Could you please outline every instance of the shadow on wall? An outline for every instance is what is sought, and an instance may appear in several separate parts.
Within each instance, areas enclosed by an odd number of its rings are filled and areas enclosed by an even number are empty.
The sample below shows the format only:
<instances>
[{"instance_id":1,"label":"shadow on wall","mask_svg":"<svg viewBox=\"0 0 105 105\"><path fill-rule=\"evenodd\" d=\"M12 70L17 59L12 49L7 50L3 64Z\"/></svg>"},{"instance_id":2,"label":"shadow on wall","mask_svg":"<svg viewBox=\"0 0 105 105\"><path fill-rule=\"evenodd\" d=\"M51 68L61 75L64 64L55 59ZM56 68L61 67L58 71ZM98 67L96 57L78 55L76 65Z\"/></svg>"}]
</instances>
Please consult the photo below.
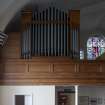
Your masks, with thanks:
<instances>
[{"instance_id":1,"label":"shadow on wall","mask_svg":"<svg viewBox=\"0 0 105 105\"><path fill-rule=\"evenodd\" d=\"M78 7L80 6L76 6L79 4L75 1L77 0L69 0L71 1L67 0L52 0L54 1L50 0L46 0L42 1L40 0L36 1L32 0L32 1L28 3L24 6L17 10L17 11L13 17L11 17L11 19L5 28L4 32L6 33L13 32L20 32L21 30L21 11L23 8L27 8L25 9L30 8L31 8L35 9L39 11L41 11L45 8L47 8L51 6L52 6L56 7L65 11L67 11L71 9L80 9Z\"/></svg>"}]
</instances>

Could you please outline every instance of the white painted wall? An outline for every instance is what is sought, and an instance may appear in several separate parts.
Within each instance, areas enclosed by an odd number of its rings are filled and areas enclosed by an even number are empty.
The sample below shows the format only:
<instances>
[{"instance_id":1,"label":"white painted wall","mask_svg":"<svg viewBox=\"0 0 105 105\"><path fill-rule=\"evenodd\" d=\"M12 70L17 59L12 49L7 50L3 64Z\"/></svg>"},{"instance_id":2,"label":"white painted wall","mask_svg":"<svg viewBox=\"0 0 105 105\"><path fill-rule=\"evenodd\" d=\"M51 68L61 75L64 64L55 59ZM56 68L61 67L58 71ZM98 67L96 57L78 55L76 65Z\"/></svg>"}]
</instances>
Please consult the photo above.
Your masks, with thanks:
<instances>
[{"instance_id":1,"label":"white painted wall","mask_svg":"<svg viewBox=\"0 0 105 105\"><path fill-rule=\"evenodd\" d=\"M13 105L14 94L32 94L33 96L33 105L55 105L55 86L0 86L0 105Z\"/></svg>"},{"instance_id":2,"label":"white painted wall","mask_svg":"<svg viewBox=\"0 0 105 105\"><path fill-rule=\"evenodd\" d=\"M98 104L101 105L105 105L105 86L94 86L96 87L90 86L91 87L88 86L86 87L80 87L79 90L79 96L89 96L89 98L102 98L102 104Z\"/></svg>"},{"instance_id":3,"label":"white painted wall","mask_svg":"<svg viewBox=\"0 0 105 105\"><path fill-rule=\"evenodd\" d=\"M22 7L30 2L34 2L36 4L41 4L43 5L45 3L53 3L57 5L57 7L61 7L67 9L80 9L81 11L81 25L82 35L83 37L85 32L85 37L87 32L96 31L98 30L103 32L103 31L105 32L104 28L105 22L105 12L104 14L105 8L105 1L103 0L80 0L78 3L78 0L65 0L67 1L63 0L0 0L0 30L3 31L4 31L6 27L10 20L14 17L15 13L19 11Z\"/></svg>"}]
</instances>

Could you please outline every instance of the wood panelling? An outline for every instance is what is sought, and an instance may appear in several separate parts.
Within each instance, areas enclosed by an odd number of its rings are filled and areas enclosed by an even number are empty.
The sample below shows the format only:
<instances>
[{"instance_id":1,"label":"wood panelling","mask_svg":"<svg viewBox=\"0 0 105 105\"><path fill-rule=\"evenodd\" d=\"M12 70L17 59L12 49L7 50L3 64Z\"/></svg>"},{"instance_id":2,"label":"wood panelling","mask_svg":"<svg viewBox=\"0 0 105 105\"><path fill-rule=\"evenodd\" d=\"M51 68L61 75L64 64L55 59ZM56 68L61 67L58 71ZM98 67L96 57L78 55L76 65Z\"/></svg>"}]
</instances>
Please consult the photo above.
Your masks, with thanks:
<instances>
[{"instance_id":1,"label":"wood panelling","mask_svg":"<svg viewBox=\"0 0 105 105\"><path fill-rule=\"evenodd\" d=\"M5 84L11 83L16 84L16 83L19 84L19 83L22 84L73 84L71 83L78 84L87 84L88 81L88 84L104 84L105 78L105 74L103 70L105 70L105 65L104 67L105 62L104 61L100 62L99 61L95 62L90 62L86 61L82 62L78 61L73 61L72 63L72 60L68 59L63 60L63 59L56 58L56 62L54 62L54 59L45 58L41 58L37 59L38 58L30 60L13 59L3 60L1 64L0 64L2 68L2 72L0 74L0 84L4 84L2 82L4 81ZM18 80L18 83L17 82ZM30 80L30 83L29 82Z\"/></svg>"},{"instance_id":2,"label":"wood panelling","mask_svg":"<svg viewBox=\"0 0 105 105\"><path fill-rule=\"evenodd\" d=\"M11 58L9 59L14 58L20 58L20 40L21 42L20 38L20 36L21 38L20 33L12 32L14 33L10 33L8 34L9 36L7 42L4 47L3 47L1 51L1 55L2 59L6 59Z\"/></svg>"},{"instance_id":3,"label":"wood panelling","mask_svg":"<svg viewBox=\"0 0 105 105\"><path fill-rule=\"evenodd\" d=\"M80 27L80 10L71 10L70 13L70 23L72 28L75 27Z\"/></svg>"},{"instance_id":4,"label":"wood panelling","mask_svg":"<svg viewBox=\"0 0 105 105\"><path fill-rule=\"evenodd\" d=\"M13 63L15 62L7 62L6 64L5 62L3 69L4 67L3 72L4 73L25 73L27 69L26 66L27 65L21 62L17 63L19 62Z\"/></svg>"},{"instance_id":5,"label":"wood panelling","mask_svg":"<svg viewBox=\"0 0 105 105\"><path fill-rule=\"evenodd\" d=\"M32 10L30 9L26 9L28 10L23 10L22 12L21 21L22 25L21 29L24 30L25 29L25 25L28 24L30 24L32 20Z\"/></svg>"},{"instance_id":6,"label":"wood panelling","mask_svg":"<svg viewBox=\"0 0 105 105\"><path fill-rule=\"evenodd\" d=\"M3 65L0 61L0 73L4 72L3 71Z\"/></svg>"},{"instance_id":7,"label":"wood panelling","mask_svg":"<svg viewBox=\"0 0 105 105\"><path fill-rule=\"evenodd\" d=\"M100 68L100 72L105 73L105 63L101 63Z\"/></svg>"},{"instance_id":8,"label":"wood panelling","mask_svg":"<svg viewBox=\"0 0 105 105\"><path fill-rule=\"evenodd\" d=\"M76 71L76 64L54 64L54 72L57 73L75 73Z\"/></svg>"},{"instance_id":9,"label":"wood panelling","mask_svg":"<svg viewBox=\"0 0 105 105\"><path fill-rule=\"evenodd\" d=\"M89 72L91 73L94 72L92 73L96 72L100 72L100 67L98 63L83 63L79 65L79 72L83 72L88 73Z\"/></svg>"},{"instance_id":10,"label":"wood panelling","mask_svg":"<svg viewBox=\"0 0 105 105\"><path fill-rule=\"evenodd\" d=\"M30 63L29 66L29 73L49 73L51 68L50 65L51 64L43 64L37 63L39 64L35 63Z\"/></svg>"}]
</instances>

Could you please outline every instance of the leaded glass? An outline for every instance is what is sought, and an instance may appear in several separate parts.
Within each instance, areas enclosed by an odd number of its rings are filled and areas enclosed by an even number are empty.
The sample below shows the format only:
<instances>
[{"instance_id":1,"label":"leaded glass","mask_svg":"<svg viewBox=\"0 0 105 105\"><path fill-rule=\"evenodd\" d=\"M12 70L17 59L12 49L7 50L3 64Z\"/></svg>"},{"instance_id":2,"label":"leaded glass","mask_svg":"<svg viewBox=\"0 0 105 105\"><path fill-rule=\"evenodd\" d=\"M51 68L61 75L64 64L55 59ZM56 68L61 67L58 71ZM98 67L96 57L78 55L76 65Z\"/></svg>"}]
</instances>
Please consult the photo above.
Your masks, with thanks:
<instances>
[{"instance_id":1,"label":"leaded glass","mask_svg":"<svg viewBox=\"0 0 105 105\"><path fill-rule=\"evenodd\" d=\"M87 58L90 60L94 60L98 57L102 55L104 52L105 54L105 38L103 37L93 36L95 37L90 37L87 42Z\"/></svg>"}]
</instances>

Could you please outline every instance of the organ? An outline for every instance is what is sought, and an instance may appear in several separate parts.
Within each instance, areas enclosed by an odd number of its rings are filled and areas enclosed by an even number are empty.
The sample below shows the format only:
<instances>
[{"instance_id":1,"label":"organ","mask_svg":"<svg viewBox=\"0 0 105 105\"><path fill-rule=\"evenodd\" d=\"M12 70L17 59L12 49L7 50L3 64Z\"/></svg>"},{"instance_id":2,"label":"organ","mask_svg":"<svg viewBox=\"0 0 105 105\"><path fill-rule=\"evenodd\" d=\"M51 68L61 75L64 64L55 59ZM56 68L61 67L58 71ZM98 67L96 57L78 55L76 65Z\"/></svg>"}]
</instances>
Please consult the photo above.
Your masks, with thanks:
<instances>
[{"instance_id":1,"label":"organ","mask_svg":"<svg viewBox=\"0 0 105 105\"><path fill-rule=\"evenodd\" d=\"M36 12L31 10L22 10L21 21L22 25L21 26L21 32L14 32L8 33L8 40L4 47L0 49L0 85L6 84L27 85L40 84L63 85L80 84L84 85L91 84L101 84L101 85L105 84L105 61L92 61L82 60L82 61L78 59L80 32L80 11L78 10L71 10L67 12L54 8L51 7L44 10L39 13ZM53 11L54 17L51 17L52 20L48 21L49 20L45 21L47 17L48 18L45 14L49 13L45 11ZM55 21L57 14L60 19L57 19L57 21ZM38 16L38 21L36 21L37 19L37 14ZM57 38L57 41L53 40ZM63 36L63 32L64 34L66 36ZM63 20L67 20L66 22ZM61 17L59 15L60 13ZM66 17L67 19L64 18ZM67 27L69 28L64 28ZM67 29L70 28L69 30ZM58 39L59 36L59 41ZM47 39L47 44L46 42Z\"/></svg>"},{"instance_id":2,"label":"organ","mask_svg":"<svg viewBox=\"0 0 105 105\"><path fill-rule=\"evenodd\" d=\"M27 10L22 12L22 27L24 27L22 31L21 51L21 57L26 59L31 58L34 56L65 56L78 59L79 57L79 42L80 38L79 34L80 26L80 11L78 10L73 10L65 12L65 11L58 9L54 7L50 7L42 11L36 11L32 10L32 11ZM78 21L75 24L74 20Z\"/></svg>"}]
</instances>

